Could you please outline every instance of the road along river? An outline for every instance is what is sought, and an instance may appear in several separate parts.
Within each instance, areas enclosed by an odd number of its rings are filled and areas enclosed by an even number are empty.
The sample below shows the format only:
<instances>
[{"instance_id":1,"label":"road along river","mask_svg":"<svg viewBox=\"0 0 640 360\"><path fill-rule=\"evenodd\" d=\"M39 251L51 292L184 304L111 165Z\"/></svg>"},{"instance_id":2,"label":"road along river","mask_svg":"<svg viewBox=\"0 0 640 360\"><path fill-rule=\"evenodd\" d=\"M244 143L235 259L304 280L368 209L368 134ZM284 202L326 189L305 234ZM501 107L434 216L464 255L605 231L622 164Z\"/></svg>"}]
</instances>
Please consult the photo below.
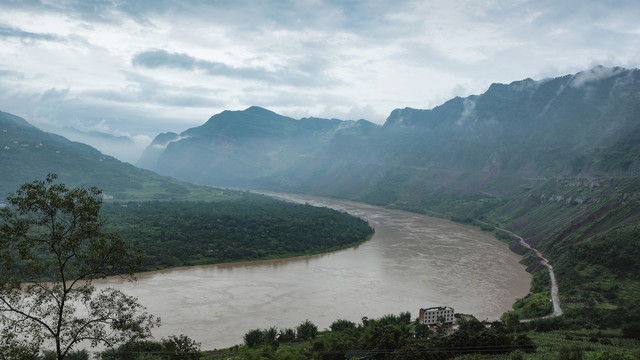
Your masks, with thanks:
<instances>
[{"instance_id":1,"label":"road along river","mask_svg":"<svg viewBox=\"0 0 640 360\"><path fill-rule=\"evenodd\" d=\"M293 328L308 318L322 330L338 318L358 322L365 316L372 318L409 311L415 319L421 307L450 305L458 312L472 314L481 320L494 320L510 308L514 301L528 293L531 276L519 262L520 258L490 234L476 228L422 215L346 201L297 195L270 194L286 200L333 208L350 213L368 221L377 231L371 240L357 247L327 254L289 259L181 268L138 274L138 281L132 283L116 278L100 281L98 287L116 287L128 294L138 297L151 313L162 318L162 326L154 331L155 338L184 334L201 343L203 349L223 348L242 343L242 336L251 329L272 327Z\"/></svg>"}]
</instances>

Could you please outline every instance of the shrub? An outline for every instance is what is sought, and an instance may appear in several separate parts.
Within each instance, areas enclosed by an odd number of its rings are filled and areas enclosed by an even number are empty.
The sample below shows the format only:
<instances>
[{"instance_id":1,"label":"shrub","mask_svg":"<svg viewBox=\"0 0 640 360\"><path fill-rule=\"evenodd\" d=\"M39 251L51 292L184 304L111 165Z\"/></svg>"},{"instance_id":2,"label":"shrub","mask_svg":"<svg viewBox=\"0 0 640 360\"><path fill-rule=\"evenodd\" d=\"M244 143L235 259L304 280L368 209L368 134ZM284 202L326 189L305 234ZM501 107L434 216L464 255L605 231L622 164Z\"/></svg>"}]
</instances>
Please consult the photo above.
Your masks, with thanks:
<instances>
[{"instance_id":1,"label":"shrub","mask_svg":"<svg viewBox=\"0 0 640 360\"><path fill-rule=\"evenodd\" d=\"M275 349L277 349L279 345L278 338L278 331L276 327L272 327L268 329L265 329L263 332L264 343L268 345Z\"/></svg>"},{"instance_id":2,"label":"shrub","mask_svg":"<svg viewBox=\"0 0 640 360\"><path fill-rule=\"evenodd\" d=\"M296 336L295 330L291 328L286 328L288 329L282 329L279 331L278 340L279 343L284 343L291 342L295 340Z\"/></svg>"},{"instance_id":3,"label":"shrub","mask_svg":"<svg viewBox=\"0 0 640 360\"><path fill-rule=\"evenodd\" d=\"M318 332L318 329L316 325L311 322L307 319L296 328L297 338L301 340L308 340L313 339L317 336Z\"/></svg>"},{"instance_id":4,"label":"shrub","mask_svg":"<svg viewBox=\"0 0 640 360\"><path fill-rule=\"evenodd\" d=\"M89 354L87 350L83 349L84 350L78 350L69 352L64 359L69 360L89 360ZM45 351L43 355L42 360L55 360L57 359L57 355L55 351Z\"/></svg>"},{"instance_id":5,"label":"shrub","mask_svg":"<svg viewBox=\"0 0 640 360\"><path fill-rule=\"evenodd\" d=\"M247 346L251 348L256 347L264 343L264 334L262 330L258 329L253 329L246 333L243 337L244 341Z\"/></svg>"},{"instance_id":6,"label":"shrub","mask_svg":"<svg viewBox=\"0 0 640 360\"><path fill-rule=\"evenodd\" d=\"M152 354L162 352L162 343L155 341L136 341L134 342L130 342L122 345L117 348L103 351L100 355L100 360L137 360L141 354Z\"/></svg>"},{"instance_id":7,"label":"shrub","mask_svg":"<svg viewBox=\"0 0 640 360\"><path fill-rule=\"evenodd\" d=\"M189 338L188 336L182 334L178 336L171 336L168 338L162 340L162 351L169 360L198 360L200 357L200 344Z\"/></svg>"},{"instance_id":8,"label":"shrub","mask_svg":"<svg viewBox=\"0 0 640 360\"><path fill-rule=\"evenodd\" d=\"M356 324L354 322L347 320L343 319L339 319L335 321L330 325L330 328L332 332L339 332L356 328Z\"/></svg>"}]
</instances>

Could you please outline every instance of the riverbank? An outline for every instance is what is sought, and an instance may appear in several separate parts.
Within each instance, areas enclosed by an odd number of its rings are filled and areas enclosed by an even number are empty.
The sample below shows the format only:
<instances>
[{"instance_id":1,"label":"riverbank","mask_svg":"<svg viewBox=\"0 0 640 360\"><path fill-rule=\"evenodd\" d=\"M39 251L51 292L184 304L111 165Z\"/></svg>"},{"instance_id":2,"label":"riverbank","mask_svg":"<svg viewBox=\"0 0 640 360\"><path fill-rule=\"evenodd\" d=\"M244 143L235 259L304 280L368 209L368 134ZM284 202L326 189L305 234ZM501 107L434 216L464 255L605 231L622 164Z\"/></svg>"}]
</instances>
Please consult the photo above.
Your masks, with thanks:
<instances>
[{"instance_id":1,"label":"riverbank","mask_svg":"<svg viewBox=\"0 0 640 360\"><path fill-rule=\"evenodd\" d=\"M363 240L353 244L325 251L314 253L296 254L279 256L260 259L243 259L236 261L231 261L190 265L184 266L170 267L159 269L140 271L133 274L135 279L151 277L156 275L178 271L182 271L200 267L215 267L223 269L227 268L231 269L235 267L256 266L279 266L290 261L308 261L338 252L343 251L353 250L370 240L376 234L372 234ZM114 279L121 279L120 274L103 279L96 279L92 281L97 284L105 284Z\"/></svg>"},{"instance_id":2,"label":"riverbank","mask_svg":"<svg viewBox=\"0 0 640 360\"><path fill-rule=\"evenodd\" d=\"M345 211L368 221L375 230L372 238L356 247L330 253L298 258L221 264L171 269L139 275L137 282L130 283L121 279L110 279L98 285L116 287L140 300L149 312L162 318L163 326L153 331L156 339L182 333L201 343L203 349L214 349L232 346L242 341L242 336L250 329L271 327L286 328L294 327L307 318L321 329L327 328L336 319L348 319L356 323L363 317L377 317L406 310L416 316L419 308L448 304L460 312L472 314L482 320L497 320L518 299L528 294L531 276L519 262L521 258L490 234L472 227L413 213L339 200L299 197L298 201Z\"/></svg>"},{"instance_id":3,"label":"riverbank","mask_svg":"<svg viewBox=\"0 0 640 360\"><path fill-rule=\"evenodd\" d=\"M519 240L520 245L526 248L534 253L536 257L540 259L540 264L544 266L548 269L549 274L551 283L551 297L553 304L553 316L559 316L563 314L562 307L561 309L560 302L558 292L558 287L555 275L553 270L553 266L549 262L538 250L532 247L520 236L508 230L500 228L495 229L507 233L515 237Z\"/></svg>"}]
</instances>

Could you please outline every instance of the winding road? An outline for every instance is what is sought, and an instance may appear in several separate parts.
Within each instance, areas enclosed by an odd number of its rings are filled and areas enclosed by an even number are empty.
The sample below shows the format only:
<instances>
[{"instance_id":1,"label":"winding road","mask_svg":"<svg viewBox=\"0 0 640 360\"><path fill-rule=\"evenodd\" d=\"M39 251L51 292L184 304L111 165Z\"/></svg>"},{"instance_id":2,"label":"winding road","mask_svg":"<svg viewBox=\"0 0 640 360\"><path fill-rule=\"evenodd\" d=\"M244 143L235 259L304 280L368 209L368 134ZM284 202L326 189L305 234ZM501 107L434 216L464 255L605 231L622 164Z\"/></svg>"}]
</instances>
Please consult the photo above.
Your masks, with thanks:
<instances>
[{"instance_id":1,"label":"winding road","mask_svg":"<svg viewBox=\"0 0 640 360\"><path fill-rule=\"evenodd\" d=\"M563 314L560 304L558 292L558 287L554 272L553 267L545 257L536 249L532 247L527 243L526 243L522 237L508 230L500 228L496 228L496 229L507 233L517 238L522 246L530 250L540 259L540 263L547 268L550 276L551 282L551 295L554 309L553 316L559 316Z\"/></svg>"}]
</instances>

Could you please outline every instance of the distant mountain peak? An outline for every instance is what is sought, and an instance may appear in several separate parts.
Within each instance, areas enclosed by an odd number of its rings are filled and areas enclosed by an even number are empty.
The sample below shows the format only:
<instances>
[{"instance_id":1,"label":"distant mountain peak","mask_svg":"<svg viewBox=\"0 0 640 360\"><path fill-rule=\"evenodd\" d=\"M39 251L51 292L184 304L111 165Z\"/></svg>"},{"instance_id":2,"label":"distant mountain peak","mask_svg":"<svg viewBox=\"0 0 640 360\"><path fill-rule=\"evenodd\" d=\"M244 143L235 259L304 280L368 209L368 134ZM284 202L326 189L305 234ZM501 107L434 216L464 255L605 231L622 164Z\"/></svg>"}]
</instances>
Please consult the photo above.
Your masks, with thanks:
<instances>
[{"instance_id":1,"label":"distant mountain peak","mask_svg":"<svg viewBox=\"0 0 640 360\"><path fill-rule=\"evenodd\" d=\"M541 116L562 97L576 97L570 101L580 102L579 96L592 96L601 97L590 100L607 101L604 97L619 93L624 93L626 88L637 82L640 77L640 70L635 69L631 70L619 67L611 67L597 66L588 70L576 74L538 80L528 78L512 82L508 84L500 83L492 83L484 93L463 98L456 97L440 105L428 110L408 108L393 110L384 125L385 128L428 127L443 123L468 124L468 119L473 118L481 122L494 124L498 121L527 121ZM567 90L578 91L581 95L564 94ZM594 86L598 87L600 92L596 95L594 88L586 88Z\"/></svg>"},{"instance_id":2,"label":"distant mountain peak","mask_svg":"<svg viewBox=\"0 0 640 360\"><path fill-rule=\"evenodd\" d=\"M276 113L268 109L258 106L251 106L242 111L256 114L274 114L278 115Z\"/></svg>"}]
</instances>

